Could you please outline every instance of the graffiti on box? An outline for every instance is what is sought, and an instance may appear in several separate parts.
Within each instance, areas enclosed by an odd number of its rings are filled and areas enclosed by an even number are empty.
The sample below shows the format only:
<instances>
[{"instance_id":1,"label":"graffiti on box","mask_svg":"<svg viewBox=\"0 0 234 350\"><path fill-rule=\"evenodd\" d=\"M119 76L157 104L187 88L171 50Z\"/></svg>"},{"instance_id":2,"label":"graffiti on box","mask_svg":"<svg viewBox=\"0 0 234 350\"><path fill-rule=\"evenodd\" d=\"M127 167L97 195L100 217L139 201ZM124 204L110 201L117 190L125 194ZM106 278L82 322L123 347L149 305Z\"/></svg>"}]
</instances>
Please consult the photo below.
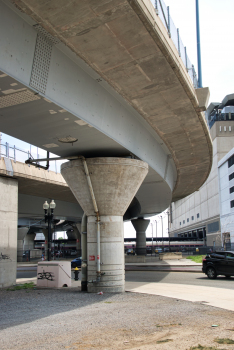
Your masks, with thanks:
<instances>
[{"instance_id":1,"label":"graffiti on box","mask_svg":"<svg viewBox=\"0 0 234 350\"><path fill-rule=\"evenodd\" d=\"M42 273L38 273L38 279L43 280L41 279L46 279L50 281L54 281L54 277L53 273L49 272L45 272L44 269Z\"/></svg>"}]
</instances>

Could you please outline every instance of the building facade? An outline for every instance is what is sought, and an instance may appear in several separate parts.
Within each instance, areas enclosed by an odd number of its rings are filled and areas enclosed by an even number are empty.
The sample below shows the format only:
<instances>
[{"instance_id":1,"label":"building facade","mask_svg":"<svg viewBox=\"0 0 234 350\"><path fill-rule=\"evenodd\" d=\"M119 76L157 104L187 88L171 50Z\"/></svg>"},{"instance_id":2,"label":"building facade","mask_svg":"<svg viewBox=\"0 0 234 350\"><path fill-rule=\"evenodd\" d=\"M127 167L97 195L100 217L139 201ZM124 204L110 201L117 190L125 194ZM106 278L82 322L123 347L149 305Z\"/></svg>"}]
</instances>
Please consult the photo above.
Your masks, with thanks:
<instances>
[{"instance_id":1,"label":"building facade","mask_svg":"<svg viewBox=\"0 0 234 350\"><path fill-rule=\"evenodd\" d=\"M181 200L172 203L170 207L170 212L169 235L172 237L187 237L196 238L203 241L205 245L215 247L223 247L223 239L221 234L220 211L219 169L218 164L234 146L234 94L225 97L222 103L211 103L206 112L206 118L209 128L213 144L213 165L209 176L207 180L200 189L189 196ZM233 187L234 185L234 177L233 179ZM233 193L233 201L234 199L234 191ZM232 211L229 214L231 215ZM233 209L234 212L234 204Z\"/></svg>"},{"instance_id":2,"label":"building facade","mask_svg":"<svg viewBox=\"0 0 234 350\"><path fill-rule=\"evenodd\" d=\"M219 179L220 206L220 212L221 234L222 238L225 249L230 249L234 248L234 148L218 163Z\"/></svg>"}]
</instances>

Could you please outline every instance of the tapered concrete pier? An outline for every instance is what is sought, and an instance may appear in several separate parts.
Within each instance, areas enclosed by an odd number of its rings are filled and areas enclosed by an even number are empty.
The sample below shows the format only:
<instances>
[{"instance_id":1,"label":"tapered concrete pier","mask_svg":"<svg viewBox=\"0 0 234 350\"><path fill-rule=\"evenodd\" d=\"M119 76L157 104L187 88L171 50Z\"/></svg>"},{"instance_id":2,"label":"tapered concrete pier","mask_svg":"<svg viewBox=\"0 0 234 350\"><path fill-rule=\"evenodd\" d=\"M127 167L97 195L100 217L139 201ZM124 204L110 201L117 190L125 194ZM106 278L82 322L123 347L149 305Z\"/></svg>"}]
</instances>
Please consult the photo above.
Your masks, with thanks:
<instances>
[{"instance_id":1,"label":"tapered concrete pier","mask_svg":"<svg viewBox=\"0 0 234 350\"><path fill-rule=\"evenodd\" d=\"M29 230L29 228L27 227L21 227L17 229L17 261L19 262L23 261L24 244L24 240Z\"/></svg>"},{"instance_id":2,"label":"tapered concrete pier","mask_svg":"<svg viewBox=\"0 0 234 350\"><path fill-rule=\"evenodd\" d=\"M131 221L136 231L136 254L139 255L146 255L146 230L150 222L150 220L147 220L142 218L138 218Z\"/></svg>"},{"instance_id":3,"label":"tapered concrete pier","mask_svg":"<svg viewBox=\"0 0 234 350\"><path fill-rule=\"evenodd\" d=\"M24 250L33 250L34 248L34 241L36 234L37 233L29 233L31 234L26 234L26 235L24 239Z\"/></svg>"},{"instance_id":4,"label":"tapered concrete pier","mask_svg":"<svg viewBox=\"0 0 234 350\"><path fill-rule=\"evenodd\" d=\"M88 292L97 292L101 291L110 292L125 292L124 253L123 216L128 207L148 172L148 164L139 160L124 158L111 158L92 158L86 159L89 174L100 217L101 224L100 243L100 256L97 255L97 219L95 213L93 202L84 169L84 164L81 159L67 162L61 165L61 172L69 186L88 218L87 227L87 236ZM98 281L96 272L98 259L100 259L101 267L101 279Z\"/></svg>"}]
</instances>

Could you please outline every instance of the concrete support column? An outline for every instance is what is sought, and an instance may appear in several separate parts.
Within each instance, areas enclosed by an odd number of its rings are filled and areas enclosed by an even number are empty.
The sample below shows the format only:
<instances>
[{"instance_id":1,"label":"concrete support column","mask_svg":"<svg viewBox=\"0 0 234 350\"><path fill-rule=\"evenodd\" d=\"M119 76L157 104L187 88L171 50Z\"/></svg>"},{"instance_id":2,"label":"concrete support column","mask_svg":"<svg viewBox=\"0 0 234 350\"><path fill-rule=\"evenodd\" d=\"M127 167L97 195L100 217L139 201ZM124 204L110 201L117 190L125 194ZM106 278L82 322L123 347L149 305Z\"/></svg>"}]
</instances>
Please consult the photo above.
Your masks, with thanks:
<instances>
[{"instance_id":1,"label":"concrete support column","mask_svg":"<svg viewBox=\"0 0 234 350\"><path fill-rule=\"evenodd\" d=\"M62 174L88 218L87 223L87 236L88 292L97 292L101 291L110 292L123 292L125 288L124 257L123 216L145 177L148 171L148 165L141 161L133 159L117 158L91 158L86 160L89 174L101 221L100 230L100 257L97 253L97 219L95 214L93 202L84 169L84 163L81 159L67 162L62 164L61 169ZM100 260L101 266L101 277L100 282L97 278L97 261Z\"/></svg>"},{"instance_id":2,"label":"concrete support column","mask_svg":"<svg viewBox=\"0 0 234 350\"><path fill-rule=\"evenodd\" d=\"M131 221L136 231L136 254L139 255L146 255L146 230L150 222L150 220L147 220L142 218L138 218Z\"/></svg>"},{"instance_id":3,"label":"concrete support column","mask_svg":"<svg viewBox=\"0 0 234 350\"><path fill-rule=\"evenodd\" d=\"M34 248L34 241L36 234L37 233L29 233L31 234L26 234L26 235L24 239L24 250L33 250Z\"/></svg>"},{"instance_id":4,"label":"concrete support column","mask_svg":"<svg viewBox=\"0 0 234 350\"><path fill-rule=\"evenodd\" d=\"M45 260L49 259L48 258L48 229L43 229L42 231L44 235L45 239L44 248Z\"/></svg>"},{"instance_id":5,"label":"concrete support column","mask_svg":"<svg viewBox=\"0 0 234 350\"><path fill-rule=\"evenodd\" d=\"M27 227L21 227L23 228L18 228L17 233L17 260L18 262L22 262L23 261L24 243L24 239L27 234L27 233L29 230L29 228Z\"/></svg>"},{"instance_id":6,"label":"concrete support column","mask_svg":"<svg viewBox=\"0 0 234 350\"><path fill-rule=\"evenodd\" d=\"M18 183L16 179L5 177L0 177L0 244L0 288L8 287L16 283L17 254L17 235L18 213ZM0 160L4 163L4 159Z\"/></svg>"},{"instance_id":7,"label":"concrete support column","mask_svg":"<svg viewBox=\"0 0 234 350\"><path fill-rule=\"evenodd\" d=\"M81 223L77 223L76 226L75 232L76 236L76 248L77 252L81 252Z\"/></svg>"}]
</instances>

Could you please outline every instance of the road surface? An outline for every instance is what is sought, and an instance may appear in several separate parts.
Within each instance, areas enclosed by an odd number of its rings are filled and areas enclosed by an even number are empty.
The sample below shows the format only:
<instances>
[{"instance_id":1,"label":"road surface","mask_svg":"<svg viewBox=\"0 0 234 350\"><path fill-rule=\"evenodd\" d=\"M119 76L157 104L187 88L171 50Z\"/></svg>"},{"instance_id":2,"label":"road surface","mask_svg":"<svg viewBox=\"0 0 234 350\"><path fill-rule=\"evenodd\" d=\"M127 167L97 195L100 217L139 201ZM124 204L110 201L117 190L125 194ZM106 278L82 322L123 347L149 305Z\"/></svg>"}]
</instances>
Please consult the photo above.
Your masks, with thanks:
<instances>
[{"instance_id":1,"label":"road surface","mask_svg":"<svg viewBox=\"0 0 234 350\"><path fill-rule=\"evenodd\" d=\"M230 289L234 290L234 278L227 279L223 276L219 276L217 279L213 280L208 279L203 273L177 272L153 271L126 271L126 282L138 282L142 285L152 282L155 283L155 282L177 284L182 284L200 286L212 287ZM27 278L36 277L37 274L36 267L19 267L17 270L17 278Z\"/></svg>"}]
</instances>

